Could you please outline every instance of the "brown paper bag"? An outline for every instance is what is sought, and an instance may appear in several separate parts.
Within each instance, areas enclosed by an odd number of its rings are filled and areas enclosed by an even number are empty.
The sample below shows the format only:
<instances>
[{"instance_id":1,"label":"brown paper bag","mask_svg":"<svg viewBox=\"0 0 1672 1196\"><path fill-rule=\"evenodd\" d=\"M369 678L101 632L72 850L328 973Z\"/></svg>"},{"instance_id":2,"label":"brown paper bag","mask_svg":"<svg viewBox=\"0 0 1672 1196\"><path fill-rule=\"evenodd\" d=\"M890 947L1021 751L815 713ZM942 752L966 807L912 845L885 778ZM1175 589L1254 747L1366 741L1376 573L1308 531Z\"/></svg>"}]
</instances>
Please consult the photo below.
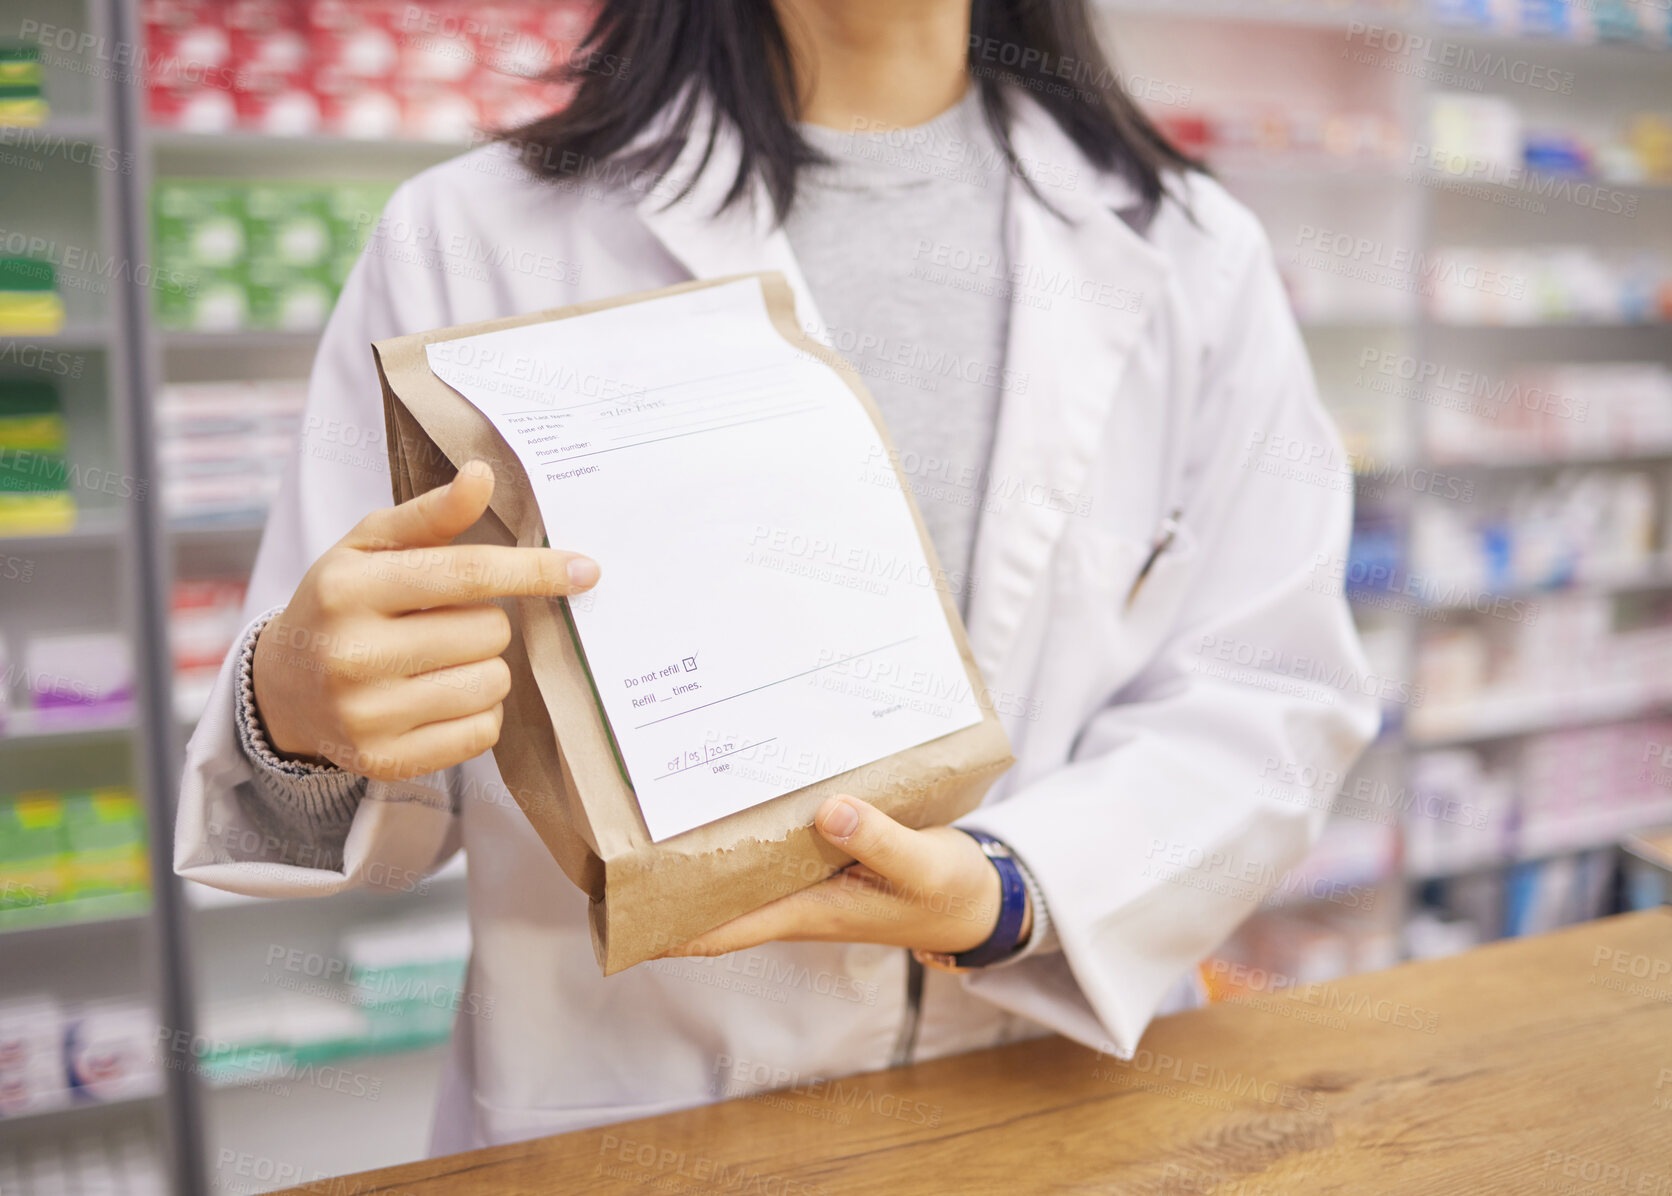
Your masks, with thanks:
<instances>
[{"instance_id":1,"label":"brown paper bag","mask_svg":"<svg viewBox=\"0 0 1672 1196\"><path fill-rule=\"evenodd\" d=\"M1008 741L985 690L952 599L941 583L940 598L984 718L980 723L664 840L652 842L632 789L617 762L604 716L576 647L564 600L518 598L508 605L516 632L506 658L514 675L501 737L494 752L503 780L565 874L589 896L594 950L606 976L643 961L757 907L826 878L852 862L812 829L813 815L824 799L839 792L862 797L910 827L943 825L976 807L991 784L1012 762ZM498 480L490 510L463 540L537 547L545 539L542 519L523 466L485 416L429 370L425 345L584 313L737 280L725 278L380 341L373 348L383 388L394 501L398 503L447 482L472 457L492 463ZM789 342L835 367L891 447L880 413L853 368L804 333L794 315L793 292L780 274L758 276L773 324ZM902 476L927 560L936 567L936 554Z\"/></svg>"}]
</instances>

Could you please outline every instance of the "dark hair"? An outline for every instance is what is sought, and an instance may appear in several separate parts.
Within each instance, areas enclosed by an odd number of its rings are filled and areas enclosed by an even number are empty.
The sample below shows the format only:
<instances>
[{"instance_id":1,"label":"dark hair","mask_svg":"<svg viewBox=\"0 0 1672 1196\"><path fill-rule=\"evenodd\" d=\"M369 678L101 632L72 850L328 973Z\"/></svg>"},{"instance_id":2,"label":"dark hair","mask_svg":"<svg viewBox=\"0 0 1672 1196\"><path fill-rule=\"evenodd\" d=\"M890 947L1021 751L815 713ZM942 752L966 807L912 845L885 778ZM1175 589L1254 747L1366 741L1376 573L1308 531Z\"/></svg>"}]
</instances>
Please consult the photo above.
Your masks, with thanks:
<instances>
[{"instance_id":1,"label":"dark hair","mask_svg":"<svg viewBox=\"0 0 1672 1196\"><path fill-rule=\"evenodd\" d=\"M795 75L788 41L771 0L601 0L594 24L557 77L576 86L570 103L558 112L503 135L528 151L523 157L548 176L571 177L612 161L624 172L662 178L689 141L703 93L736 130L742 151L722 209L744 196L752 174L760 175L780 221L793 201L798 170L823 159L799 134L794 109ZM1011 167L1032 187L1010 141L1007 83L1028 90L1093 165L1126 178L1151 212L1164 194L1164 172L1201 168L1169 143L1128 96L1097 42L1086 0L972 0L968 69L979 87L984 116ZM648 142L624 152L660 113L679 101L669 123ZM715 147L716 128L710 126L699 168L707 166ZM694 180L686 179L673 198L685 195Z\"/></svg>"}]
</instances>

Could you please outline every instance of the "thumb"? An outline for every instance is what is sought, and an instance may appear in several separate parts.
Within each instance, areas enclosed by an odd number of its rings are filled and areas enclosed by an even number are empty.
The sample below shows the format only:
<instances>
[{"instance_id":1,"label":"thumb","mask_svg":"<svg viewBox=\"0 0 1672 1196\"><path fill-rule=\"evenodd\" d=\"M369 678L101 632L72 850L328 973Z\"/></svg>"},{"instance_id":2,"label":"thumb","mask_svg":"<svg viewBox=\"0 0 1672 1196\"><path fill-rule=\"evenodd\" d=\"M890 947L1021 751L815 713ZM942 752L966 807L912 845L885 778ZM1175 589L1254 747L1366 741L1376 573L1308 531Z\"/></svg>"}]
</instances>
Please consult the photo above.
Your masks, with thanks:
<instances>
[{"instance_id":1,"label":"thumb","mask_svg":"<svg viewBox=\"0 0 1672 1196\"><path fill-rule=\"evenodd\" d=\"M863 800L847 795L840 795L825 801L815 816L815 826L828 841L849 853L859 862L886 879L897 881L919 879L930 873L935 845L921 832L904 826Z\"/></svg>"},{"instance_id":2,"label":"thumb","mask_svg":"<svg viewBox=\"0 0 1672 1196\"><path fill-rule=\"evenodd\" d=\"M473 525L487 508L496 484L493 471L487 463L478 459L467 463L449 483L417 496L400 505L372 512L357 525L348 538L351 546L366 550L432 547L445 546Z\"/></svg>"}]
</instances>

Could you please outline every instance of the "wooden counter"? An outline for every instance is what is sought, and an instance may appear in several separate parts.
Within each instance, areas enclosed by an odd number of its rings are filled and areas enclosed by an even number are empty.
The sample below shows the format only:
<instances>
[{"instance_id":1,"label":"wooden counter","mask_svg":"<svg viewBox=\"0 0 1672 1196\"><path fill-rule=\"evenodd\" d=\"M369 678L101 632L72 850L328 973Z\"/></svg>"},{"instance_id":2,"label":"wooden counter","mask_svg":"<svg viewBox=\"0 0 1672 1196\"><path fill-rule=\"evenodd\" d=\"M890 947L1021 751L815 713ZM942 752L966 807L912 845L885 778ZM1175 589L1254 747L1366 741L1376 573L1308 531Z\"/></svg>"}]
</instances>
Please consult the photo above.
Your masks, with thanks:
<instances>
[{"instance_id":1,"label":"wooden counter","mask_svg":"<svg viewBox=\"0 0 1672 1196\"><path fill-rule=\"evenodd\" d=\"M1059 1039L1046 1039L662 1116L315 1183L296 1192L445 1196L600 1193L884 1193L890 1196L1035 1192L1280 1194L1299 1193L1644 1193L1672 1196L1672 908L1591 923L1545 937L1494 944L1453 959L1409 965L1300 992L1218 1005L1156 1022L1130 1064Z\"/></svg>"}]
</instances>

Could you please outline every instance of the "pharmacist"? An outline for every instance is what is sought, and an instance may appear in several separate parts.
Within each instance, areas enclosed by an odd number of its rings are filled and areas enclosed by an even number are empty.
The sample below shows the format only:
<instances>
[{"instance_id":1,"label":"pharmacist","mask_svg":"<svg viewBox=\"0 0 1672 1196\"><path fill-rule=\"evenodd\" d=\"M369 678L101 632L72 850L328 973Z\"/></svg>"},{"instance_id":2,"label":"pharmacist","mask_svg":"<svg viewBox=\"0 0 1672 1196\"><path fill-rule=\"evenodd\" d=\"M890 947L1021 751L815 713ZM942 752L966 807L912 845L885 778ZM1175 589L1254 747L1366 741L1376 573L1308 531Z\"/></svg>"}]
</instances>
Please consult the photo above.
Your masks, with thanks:
<instances>
[{"instance_id":1,"label":"pharmacist","mask_svg":"<svg viewBox=\"0 0 1672 1196\"><path fill-rule=\"evenodd\" d=\"M1293 777L1340 777L1376 728L1376 694L1340 591L1352 489L1323 409L1266 240L1253 217L1168 146L1123 93L1094 43L1085 0L992 0L972 30L969 1L756 0L736 7L605 0L594 52L577 56L574 102L560 114L424 173L398 189L340 297L314 365L303 436L266 531L250 590L250 622L191 741L178 813L176 864L182 876L228 890L283 897L412 886L461 846L467 853L474 950L432 1145L443 1152L638 1117L760 1088L872 1069L1055 1031L1117 1054L1131 1054L1151 1017L1194 1000L1193 969L1307 851L1332 795ZM819 811L818 830L892 886L888 903L830 902L817 887L709 933L678 957L599 977L585 907L506 792L488 750L502 726L507 625L494 596L584 591L609 566L553 550L507 550L484 575L452 540L483 512L494 479L474 466L448 486L391 509L373 340L758 269L788 276L804 323L852 359L884 410L1018 760L965 825L1007 845L1025 889L1020 907L1000 897L1008 867L960 829L906 830L857 800L832 799ZM403 547L427 548L434 575L417 576Z\"/></svg>"}]
</instances>

